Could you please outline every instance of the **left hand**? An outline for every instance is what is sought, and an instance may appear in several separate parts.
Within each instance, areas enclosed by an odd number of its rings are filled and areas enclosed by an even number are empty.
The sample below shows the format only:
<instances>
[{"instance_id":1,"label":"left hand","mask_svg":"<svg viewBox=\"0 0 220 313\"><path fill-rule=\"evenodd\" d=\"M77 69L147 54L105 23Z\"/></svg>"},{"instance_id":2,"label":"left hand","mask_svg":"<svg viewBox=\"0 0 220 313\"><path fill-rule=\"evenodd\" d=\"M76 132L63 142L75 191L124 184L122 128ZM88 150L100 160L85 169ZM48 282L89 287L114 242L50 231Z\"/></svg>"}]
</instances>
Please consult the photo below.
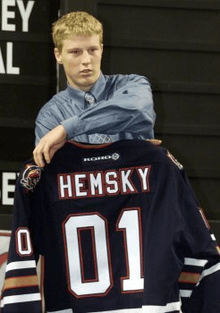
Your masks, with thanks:
<instances>
[{"instance_id":1,"label":"left hand","mask_svg":"<svg viewBox=\"0 0 220 313\"><path fill-rule=\"evenodd\" d=\"M162 141L163 140L155 139L148 139L146 140L157 146L161 145Z\"/></svg>"}]
</instances>

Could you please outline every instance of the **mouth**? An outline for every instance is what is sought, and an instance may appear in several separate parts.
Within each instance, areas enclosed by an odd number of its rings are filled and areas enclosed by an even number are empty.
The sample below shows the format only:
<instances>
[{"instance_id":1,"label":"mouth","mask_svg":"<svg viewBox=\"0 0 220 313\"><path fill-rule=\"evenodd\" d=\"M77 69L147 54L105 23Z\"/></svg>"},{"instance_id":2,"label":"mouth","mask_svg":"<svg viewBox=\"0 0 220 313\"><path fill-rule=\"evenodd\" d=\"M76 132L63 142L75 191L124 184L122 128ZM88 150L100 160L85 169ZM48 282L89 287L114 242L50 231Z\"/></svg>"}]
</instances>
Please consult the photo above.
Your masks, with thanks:
<instances>
[{"instance_id":1,"label":"mouth","mask_svg":"<svg viewBox=\"0 0 220 313\"><path fill-rule=\"evenodd\" d=\"M80 73L85 74L91 74L92 72L93 71L89 69L85 69L81 71L80 72Z\"/></svg>"}]
</instances>

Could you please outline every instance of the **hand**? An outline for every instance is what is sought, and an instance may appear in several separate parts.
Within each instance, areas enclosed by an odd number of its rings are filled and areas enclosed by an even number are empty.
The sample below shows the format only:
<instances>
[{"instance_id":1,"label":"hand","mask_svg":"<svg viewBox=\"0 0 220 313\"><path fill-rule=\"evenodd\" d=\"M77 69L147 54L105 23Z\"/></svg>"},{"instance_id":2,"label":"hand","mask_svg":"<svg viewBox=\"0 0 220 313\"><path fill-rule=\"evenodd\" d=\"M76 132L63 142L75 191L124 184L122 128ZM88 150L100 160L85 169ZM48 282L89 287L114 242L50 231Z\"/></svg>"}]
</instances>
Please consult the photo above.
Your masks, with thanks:
<instances>
[{"instance_id":1,"label":"hand","mask_svg":"<svg viewBox=\"0 0 220 313\"><path fill-rule=\"evenodd\" d=\"M157 139L148 139L146 140L157 146L161 145L162 141Z\"/></svg>"},{"instance_id":2,"label":"hand","mask_svg":"<svg viewBox=\"0 0 220 313\"><path fill-rule=\"evenodd\" d=\"M52 130L41 139L39 143L34 150L33 153L34 160L37 166L42 167L46 166L44 160L49 164L54 155L56 151L62 147L65 143L67 134L66 131L62 125L58 126Z\"/></svg>"}]
</instances>

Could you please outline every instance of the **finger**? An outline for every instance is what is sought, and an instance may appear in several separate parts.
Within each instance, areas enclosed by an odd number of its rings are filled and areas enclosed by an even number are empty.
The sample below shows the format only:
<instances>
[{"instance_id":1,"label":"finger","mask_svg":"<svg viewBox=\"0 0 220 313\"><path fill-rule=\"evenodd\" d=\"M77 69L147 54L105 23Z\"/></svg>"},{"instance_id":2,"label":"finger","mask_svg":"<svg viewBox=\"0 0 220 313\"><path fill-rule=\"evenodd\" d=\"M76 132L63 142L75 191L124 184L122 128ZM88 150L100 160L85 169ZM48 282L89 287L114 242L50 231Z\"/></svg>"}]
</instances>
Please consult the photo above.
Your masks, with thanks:
<instances>
[{"instance_id":1,"label":"finger","mask_svg":"<svg viewBox=\"0 0 220 313\"><path fill-rule=\"evenodd\" d=\"M38 151L40 149L36 148L35 148L33 152L33 154L34 162L35 162L37 166L42 167L46 166L45 165L43 158L43 157L42 153Z\"/></svg>"},{"instance_id":2,"label":"finger","mask_svg":"<svg viewBox=\"0 0 220 313\"><path fill-rule=\"evenodd\" d=\"M42 169L45 165L45 163L43 159L43 156L36 156L35 155L34 160L37 166L42 167Z\"/></svg>"},{"instance_id":3,"label":"finger","mask_svg":"<svg viewBox=\"0 0 220 313\"><path fill-rule=\"evenodd\" d=\"M49 164L51 160L50 151L51 149L49 145L47 145L44 147L43 156L47 164Z\"/></svg>"},{"instance_id":4,"label":"finger","mask_svg":"<svg viewBox=\"0 0 220 313\"><path fill-rule=\"evenodd\" d=\"M162 141L163 140L155 139L149 139L146 141L148 141L155 145L161 145Z\"/></svg>"}]
</instances>

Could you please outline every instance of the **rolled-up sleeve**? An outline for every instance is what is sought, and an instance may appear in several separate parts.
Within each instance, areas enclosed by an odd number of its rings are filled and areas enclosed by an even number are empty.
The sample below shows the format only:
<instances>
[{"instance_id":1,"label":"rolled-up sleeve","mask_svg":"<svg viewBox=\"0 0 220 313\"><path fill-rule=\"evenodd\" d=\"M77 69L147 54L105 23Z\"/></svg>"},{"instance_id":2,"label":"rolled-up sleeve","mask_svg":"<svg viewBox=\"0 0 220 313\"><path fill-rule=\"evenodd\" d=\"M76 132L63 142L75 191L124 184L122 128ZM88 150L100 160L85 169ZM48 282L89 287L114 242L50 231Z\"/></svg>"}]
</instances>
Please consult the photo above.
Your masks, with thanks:
<instances>
[{"instance_id":1,"label":"rolled-up sleeve","mask_svg":"<svg viewBox=\"0 0 220 313\"><path fill-rule=\"evenodd\" d=\"M109 98L98 102L94 105L82 113L77 117L73 117L61 122L67 132L69 139L84 133L88 134L97 133L115 134L117 133L126 132L144 135L145 138L154 138L154 130L153 132L156 116L154 109L153 100L151 87L149 81L144 77L136 75L127 75L127 80L119 78L112 89L109 92Z\"/></svg>"},{"instance_id":2,"label":"rolled-up sleeve","mask_svg":"<svg viewBox=\"0 0 220 313\"><path fill-rule=\"evenodd\" d=\"M60 118L59 120L60 115L60 111L57 109L52 108L54 109L52 110L48 109L44 109L39 112L35 122L35 145L37 145L42 137L44 137L46 134L59 125L60 125Z\"/></svg>"}]
</instances>

